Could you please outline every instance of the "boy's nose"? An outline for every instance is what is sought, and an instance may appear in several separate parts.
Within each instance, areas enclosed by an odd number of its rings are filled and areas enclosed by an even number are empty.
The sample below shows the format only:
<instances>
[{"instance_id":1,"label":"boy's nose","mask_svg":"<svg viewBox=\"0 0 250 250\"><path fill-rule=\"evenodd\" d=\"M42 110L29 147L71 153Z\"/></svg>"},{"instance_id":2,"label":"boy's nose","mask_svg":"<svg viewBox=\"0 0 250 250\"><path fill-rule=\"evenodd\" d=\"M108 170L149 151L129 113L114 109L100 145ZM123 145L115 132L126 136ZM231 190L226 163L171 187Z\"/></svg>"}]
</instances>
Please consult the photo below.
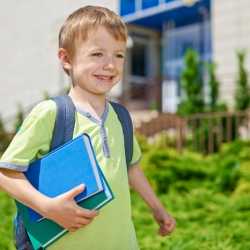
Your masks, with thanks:
<instances>
[{"instance_id":1,"label":"boy's nose","mask_svg":"<svg viewBox=\"0 0 250 250\"><path fill-rule=\"evenodd\" d=\"M115 64L113 58L107 58L106 63L105 61L104 68L107 69L115 69Z\"/></svg>"}]
</instances>

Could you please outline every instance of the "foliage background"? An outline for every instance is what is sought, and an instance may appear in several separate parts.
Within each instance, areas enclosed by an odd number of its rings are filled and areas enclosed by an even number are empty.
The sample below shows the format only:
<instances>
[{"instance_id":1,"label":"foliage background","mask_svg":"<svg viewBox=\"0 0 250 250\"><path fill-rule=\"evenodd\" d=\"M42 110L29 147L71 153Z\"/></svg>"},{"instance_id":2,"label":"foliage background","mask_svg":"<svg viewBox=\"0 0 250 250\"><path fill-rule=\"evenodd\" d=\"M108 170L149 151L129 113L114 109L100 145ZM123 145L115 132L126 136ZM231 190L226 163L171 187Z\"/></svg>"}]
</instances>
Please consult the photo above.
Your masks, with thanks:
<instances>
[{"instance_id":1,"label":"foliage background","mask_svg":"<svg viewBox=\"0 0 250 250\"><path fill-rule=\"evenodd\" d=\"M250 175L250 142L245 142L237 141L231 144L225 144L220 152L209 157L205 157L199 154L186 151L181 155L171 149L164 147L164 143L160 142L152 147L146 146L144 141L145 156L142 162L144 170L162 201L177 220L177 226L176 230L170 237L164 238L156 236L157 230L157 226L154 222L148 210L137 195L133 194L132 199L134 208L134 218L140 244L142 250L161 250L165 249L176 250L199 250L203 249L222 250L245 250L250 249Z\"/></svg>"},{"instance_id":2,"label":"foliage background","mask_svg":"<svg viewBox=\"0 0 250 250\"><path fill-rule=\"evenodd\" d=\"M163 141L160 140L153 145L147 144L146 140L140 137L140 143L142 147L144 155L142 162L142 166L152 185L158 195L169 211L177 219L177 227L175 232L170 236L164 238L157 235L158 226L154 222L150 211L138 195L132 192L133 217L141 250L217 250L250 250L250 209L250 143L239 141L229 144L225 144L220 152L211 156L205 157L199 154L188 151L179 154L172 149L166 147ZM0 250L13 250L12 237L12 219L15 209L13 201L4 193L0 193Z\"/></svg>"}]
</instances>

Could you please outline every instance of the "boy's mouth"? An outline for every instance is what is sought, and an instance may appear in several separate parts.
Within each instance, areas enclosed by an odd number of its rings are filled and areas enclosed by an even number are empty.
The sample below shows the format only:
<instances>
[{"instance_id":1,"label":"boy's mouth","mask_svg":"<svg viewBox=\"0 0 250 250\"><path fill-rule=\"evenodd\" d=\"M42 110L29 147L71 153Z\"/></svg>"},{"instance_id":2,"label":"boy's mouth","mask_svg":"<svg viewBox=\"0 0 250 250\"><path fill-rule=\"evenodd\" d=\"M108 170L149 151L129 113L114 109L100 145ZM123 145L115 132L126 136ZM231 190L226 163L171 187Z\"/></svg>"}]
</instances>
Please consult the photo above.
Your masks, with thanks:
<instances>
[{"instance_id":1,"label":"boy's mouth","mask_svg":"<svg viewBox=\"0 0 250 250\"><path fill-rule=\"evenodd\" d=\"M100 80L108 80L109 81L113 79L114 77L115 76L111 76L97 75L93 75Z\"/></svg>"}]
</instances>

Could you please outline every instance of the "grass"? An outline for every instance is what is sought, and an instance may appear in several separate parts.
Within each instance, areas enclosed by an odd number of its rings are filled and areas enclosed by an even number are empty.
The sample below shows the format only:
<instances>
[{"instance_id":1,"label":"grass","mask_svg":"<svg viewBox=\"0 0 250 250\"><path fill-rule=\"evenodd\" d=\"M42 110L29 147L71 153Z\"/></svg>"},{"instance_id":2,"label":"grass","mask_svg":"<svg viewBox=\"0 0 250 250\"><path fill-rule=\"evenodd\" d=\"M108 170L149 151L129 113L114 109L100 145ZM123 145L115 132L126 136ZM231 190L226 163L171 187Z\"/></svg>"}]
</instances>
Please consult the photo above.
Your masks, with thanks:
<instances>
[{"instance_id":1,"label":"grass","mask_svg":"<svg viewBox=\"0 0 250 250\"><path fill-rule=\"evenodd\" d=\"M158 226L154 221L147 207L143 203L137 194L132 194L133 217L141 250L229 250L250 250L250 239L249 235L250 229L250 195L235 198L219 193L213 193L206 189L198 188L189 193L183 194L172 192L160 197L162 201L168 209L171 214L176 218L177 224L176 230L171 236L163 237L157 235Z\"/></svg>"},{"instance_id":2,"label":"grass","mask_svg":"<svg viewBox=\"0 0 250 250\"><path fill-rule=\"evenodd\" d=\"M133 217L135 224L138 240L142 250L236 250L250 250L250 195L247 194L238 196L233 195L229 196L222 193L215 193L201 186L186 193L179 193L174 190L170 190L168 194L159 196L172 215L176 218L177 224L176 230L171 236L163 237L157 235L158 227L146 205L137 194L132 193L132 197ZM14 203L5 193L0 193L0 211L1 215L0 226L0 250L13 250L14 248L12 241L12 218L15 211Z\"/></svg>"},{"instance_id":3,"label":"grass","mask_svg":"<svg viewBox=\"0 0 250 250\"><path fill-rule=\"evenodd\" d=\"M2 192L0 192L0 240L0 249L3 250L14 250L13 240L12 242L13 235L12 226L13 216L15 212L15 206L13 200L9 198L9 196Z\"/></svg>"},{"instance_id":4,"label":"grass","mask_svg":"<svg viewBox=\"0 0 250 250\"><path fill-rule=\"evenodd\" d=\"M177 153L165 148L157 148L153 147L144 153L145 157L142 163L144 169L153 186L158 193L159 197L168 210L175 218L177 222L177 227L173 234L167 237L157 236L158 226L154 221L152 216L148 208L142 200L136 193L132 193L131 200L132 200L133 216L138 240L142 250L250 250L250 142L237 142L226 146L219 154L204 158L200 155L189 152L178 155ZM12 241L12 219L15 212L14 202L5 194L0 192L0 250L13 250L14 248Z\"/></svg>"}]
</instances>

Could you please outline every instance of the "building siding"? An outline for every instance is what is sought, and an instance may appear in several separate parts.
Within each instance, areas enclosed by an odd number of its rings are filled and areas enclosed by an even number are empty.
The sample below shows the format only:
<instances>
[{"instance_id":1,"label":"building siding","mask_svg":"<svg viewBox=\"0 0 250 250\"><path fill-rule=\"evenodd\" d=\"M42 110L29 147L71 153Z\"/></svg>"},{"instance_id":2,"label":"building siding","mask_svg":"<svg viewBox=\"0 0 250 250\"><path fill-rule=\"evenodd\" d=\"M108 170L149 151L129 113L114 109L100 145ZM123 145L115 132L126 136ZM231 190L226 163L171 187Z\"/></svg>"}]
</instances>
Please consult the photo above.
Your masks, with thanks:
<instances>
[{"instance_id":1,"label":"building siding","mask_svg":"<svg viewBox=\"0 0 250 250\"><path fill-rule=\"evenodd\" d=\"M247 53L246 69L250 70L250 16L249 14L250 4L249 0L212 0L212 21L213 57L218 66L218 77L221 83L220 88L220 99L225 102L233 109L234 103L235 84L237 75L237 62L236 51L240 49L245 49Z\"/></svg>"},{"instance_id":2,"label":"building siding","mask_svg":"<svg viewBox=\"0 0 250 250\"><path fill-rule=\"evenodd\" d=\"M1 25L0 48L1 59L0 82L0 115L7 121L12 120L17 108L17 103L19 103L26 109L31 106L42 98L45 91L47 91L51 94L55 94L69 82L62 70L57 59L57 39L59 30L63 22L70 13L78 8L91 3L86 1L48 0L39 1L29 0L24 1L8 0L3 4L5 8L0 8L0 21ZM90 5L99 5L108 7L118 13L118 2L115 0L100 0L102 1L93 0Z\"/></svg>"}]
</instances>

